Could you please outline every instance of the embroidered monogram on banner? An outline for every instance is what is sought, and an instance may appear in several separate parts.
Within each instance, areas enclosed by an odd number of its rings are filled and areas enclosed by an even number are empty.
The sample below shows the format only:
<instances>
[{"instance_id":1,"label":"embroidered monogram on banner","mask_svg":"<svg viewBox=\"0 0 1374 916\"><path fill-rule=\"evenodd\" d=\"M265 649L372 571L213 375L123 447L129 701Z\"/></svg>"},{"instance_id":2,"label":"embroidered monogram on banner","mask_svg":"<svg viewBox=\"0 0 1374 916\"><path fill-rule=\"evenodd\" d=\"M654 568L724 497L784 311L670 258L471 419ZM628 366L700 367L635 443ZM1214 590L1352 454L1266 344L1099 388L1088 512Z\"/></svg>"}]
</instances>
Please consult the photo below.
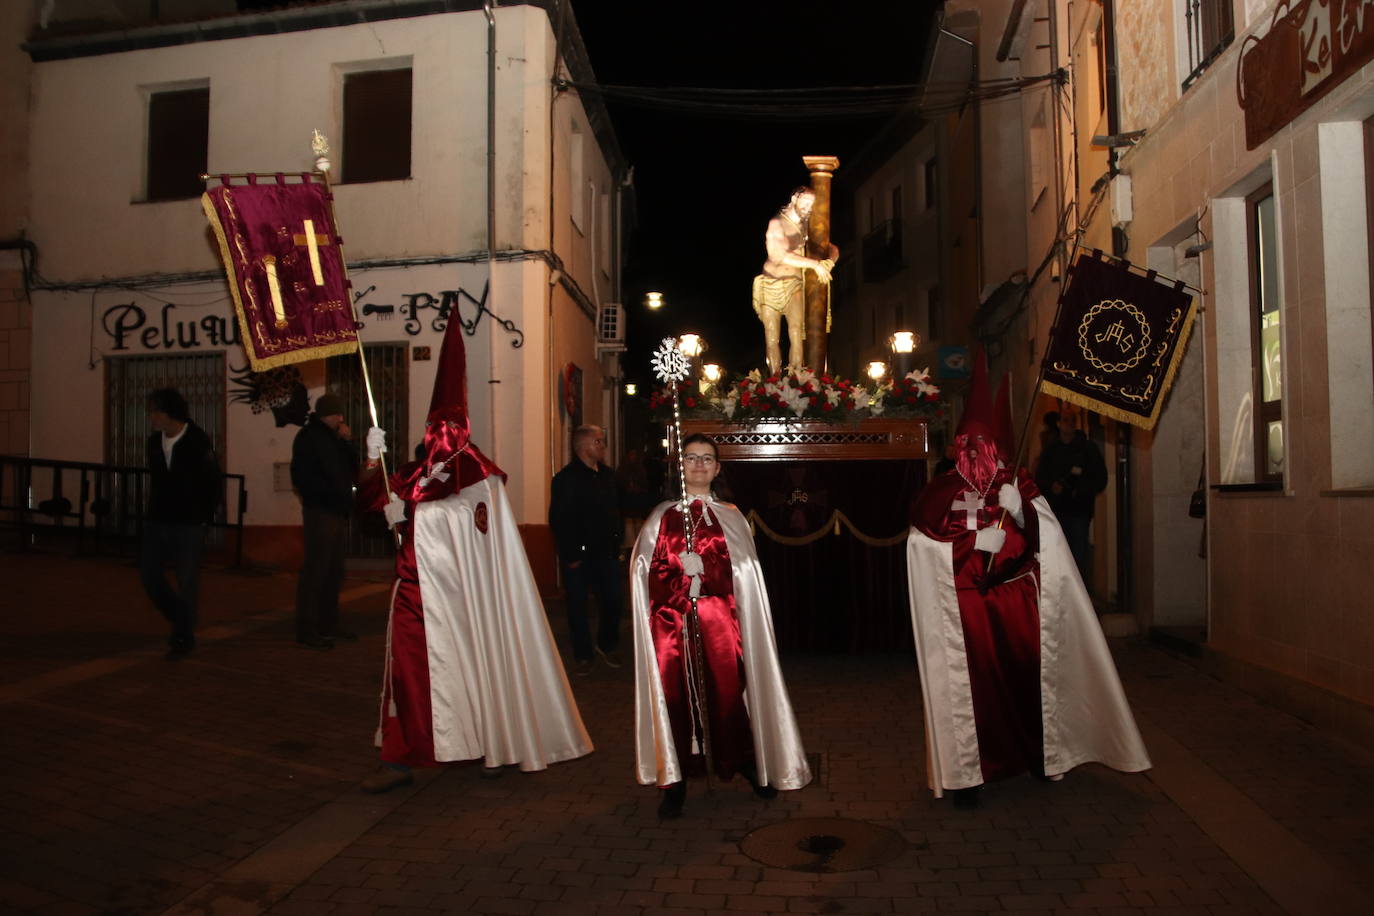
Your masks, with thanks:
<instances>
[{"instance_id":1,"label":"embroidered monogram on banner","mask_svg":"<svg viewBox=\"0 0 1374 916\"><path fill-rule=\"evenodd\" d=\"M1138 273L1125 263L1109 263L1096 252L1091 256L1081 254L1072 268L1069 286L1061 297L1059 316L1044 360L1042 392L1146 429L1154 427L1164 395L1171 384L1195 318L1195 303L1180 281L1165 285L1154 272Z\"/></svg>"},{"instance_id":2,"label":"embroidered monogram on banner","mask_svg":"<svg viewBox=\"0 0 1374 916\"><path fill-rule=\"evenodd\" d=\"M280 365L356 351L357 339L340 240L334 226L326 188L304 173L298 183L287 183L283 174L261 184L251 175L246 185L224 185L206 191L201 203L218 240L251 369L257 373Z\"/></svg>"}]
</instances>

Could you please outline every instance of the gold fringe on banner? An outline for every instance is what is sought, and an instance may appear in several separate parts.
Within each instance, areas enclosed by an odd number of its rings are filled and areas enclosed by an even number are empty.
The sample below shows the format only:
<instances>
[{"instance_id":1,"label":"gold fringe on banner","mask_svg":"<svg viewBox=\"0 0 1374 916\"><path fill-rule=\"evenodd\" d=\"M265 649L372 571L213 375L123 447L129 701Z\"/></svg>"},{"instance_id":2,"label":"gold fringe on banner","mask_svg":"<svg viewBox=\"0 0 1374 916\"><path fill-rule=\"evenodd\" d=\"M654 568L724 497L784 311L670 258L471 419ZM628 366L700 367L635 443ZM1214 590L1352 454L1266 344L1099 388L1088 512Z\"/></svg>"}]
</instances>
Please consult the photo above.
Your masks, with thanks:
<instances>
[{"instance_id":1,"label":"gold fringe on banner","mask_svg":"<svg viewBox=\"0 0 1374 916\"><path fill-rule=\"evenodd\" d=\"M842 523L856 539L869 546L880 547L892 546L905 542L909 533L904 531L887 538L874 537L861 532L841 510L834 510L829 518L816 530L810 534L799 536L791 536L780 534L767 525L755 510L751 510L746 517L756 534L760 531L774 541L789 546L805 546L828 536L840 536Z\"/></svg>"}]
</instances>

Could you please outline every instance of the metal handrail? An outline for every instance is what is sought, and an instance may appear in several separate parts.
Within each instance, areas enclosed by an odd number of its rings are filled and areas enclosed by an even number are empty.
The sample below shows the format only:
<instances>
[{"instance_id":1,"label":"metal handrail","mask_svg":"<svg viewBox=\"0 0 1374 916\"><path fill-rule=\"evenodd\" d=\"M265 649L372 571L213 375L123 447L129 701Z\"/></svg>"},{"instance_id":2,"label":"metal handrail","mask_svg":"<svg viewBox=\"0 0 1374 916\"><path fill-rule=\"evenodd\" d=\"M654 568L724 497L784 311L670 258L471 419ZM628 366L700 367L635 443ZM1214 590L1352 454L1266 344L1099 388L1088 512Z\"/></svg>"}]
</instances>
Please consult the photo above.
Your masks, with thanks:
<instances>
[{"instance_id":1,"label":"metal handrail","mask_svg":"<svg viewBox=\"0 0 1374 916\"><path fill-rule=\"evenodd\" d=\"M113 540L122 556L126 542L141 538L145 518L148 469L71 460L0 456L0 527L16 528L21 549L28 547L36 531L74 531L79 539L91 539L96 550L107 540ZM233 498L225 500L210 528L235 532L235 567L243 565L243 521L248 505L245 476L241 474L222 474L226 487L235 486ZM75 486L75 500L67 495L70 486Z\"/></svg>"}]
</instances>

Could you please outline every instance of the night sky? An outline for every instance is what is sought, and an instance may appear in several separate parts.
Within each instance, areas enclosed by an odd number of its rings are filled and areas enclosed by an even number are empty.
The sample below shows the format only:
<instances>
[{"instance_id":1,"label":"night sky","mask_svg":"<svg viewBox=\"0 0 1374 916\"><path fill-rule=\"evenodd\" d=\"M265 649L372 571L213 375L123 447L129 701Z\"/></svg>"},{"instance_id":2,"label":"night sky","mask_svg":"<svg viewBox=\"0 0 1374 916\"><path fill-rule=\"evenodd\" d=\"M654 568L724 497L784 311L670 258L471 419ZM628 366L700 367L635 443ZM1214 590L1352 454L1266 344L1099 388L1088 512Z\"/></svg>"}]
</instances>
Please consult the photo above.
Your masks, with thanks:
<instances>
[{"instance_id":1,"label":"night sky","mask_svg":"<svg viewBox=\"0 0 1374 916\"><path fill-rule=\"evenodd\" d=\"M809 183L801 155L839 155L840 173L891 115L819 120L780 102L793 115L783 122L727 112L694 113L630 104L611 95L606 102L624 154L634 169L636 224L629 233L624 288L630 351L624 360L627 380L650 383L649 354L661 338L695 330L709 341L708 359L737 374L764 365L762 329L750 306L751 281L763 263L766 224L795 186ZM934 2L775 2L767 0L715 5L573 0L574 11L599 83L647 87L781 88L909 84L917 82ZM645 291L662 290L668 306L654 314L642 306Z\"/></svg>"}]
</instances>

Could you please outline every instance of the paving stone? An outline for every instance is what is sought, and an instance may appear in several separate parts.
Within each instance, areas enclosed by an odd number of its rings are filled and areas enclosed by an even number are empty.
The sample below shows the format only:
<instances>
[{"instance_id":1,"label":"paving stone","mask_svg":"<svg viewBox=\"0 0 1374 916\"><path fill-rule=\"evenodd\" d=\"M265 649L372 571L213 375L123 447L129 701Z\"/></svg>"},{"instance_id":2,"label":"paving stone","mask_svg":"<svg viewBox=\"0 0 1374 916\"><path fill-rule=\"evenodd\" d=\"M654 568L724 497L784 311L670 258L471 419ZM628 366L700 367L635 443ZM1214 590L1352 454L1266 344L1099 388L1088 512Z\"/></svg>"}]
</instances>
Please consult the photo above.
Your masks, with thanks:
<instances>
[{"instance_id":1,"label":"paving stone","mask_svg":"<svg viewBox=\"0 0 1374 916\"><path fill-rule=\"evenodd\" d=\"M706 792L694 783L681 821L659 823L656 793L633 783L631 671L601 672L572 684L598 753L538 772L482 781L473 765L444 767L355 836L339 836L335 852L264 909L281 916L368 916L430 913L619 914L749 912L954 912L1198 914L1282 913L1259 881L1148 775L1125 775L1088 765L1053 786L1024 778L989 786L977 811L957 811L925 790L919 683L910 657L783 656L783 664L808 749L823 755L824 783L760 804L738 780ZM225 631L175 667L160 659L161 621L146 608L134 568L100 558L25 558L23 573L76 583L67 604L40 620L0 618L0 700L8 720L0 764L21 777L0 806L0 911L159 914L216 882L327 805L367 803L355 786L376 764L370 745L385 624L385 588L344 607L363 640L336 653L302 654L292 646L289 614L295 578L205 571L205 624ZM1374 796L1366 785L1374 760L1143 644L1113 646L1131 702L1152 722L1348 881L1374 896ZM897 830L908 845L899 857L874 869L829 875L771 868L742 855L738 843L750 830L791 817L851 817ZM0 555L0 576L15 582L14 558ZM51 655L20 651L32 644L53 645ZM552 629L564 640L562 616L554 611Z\"/></svg>"}]
</instances>

